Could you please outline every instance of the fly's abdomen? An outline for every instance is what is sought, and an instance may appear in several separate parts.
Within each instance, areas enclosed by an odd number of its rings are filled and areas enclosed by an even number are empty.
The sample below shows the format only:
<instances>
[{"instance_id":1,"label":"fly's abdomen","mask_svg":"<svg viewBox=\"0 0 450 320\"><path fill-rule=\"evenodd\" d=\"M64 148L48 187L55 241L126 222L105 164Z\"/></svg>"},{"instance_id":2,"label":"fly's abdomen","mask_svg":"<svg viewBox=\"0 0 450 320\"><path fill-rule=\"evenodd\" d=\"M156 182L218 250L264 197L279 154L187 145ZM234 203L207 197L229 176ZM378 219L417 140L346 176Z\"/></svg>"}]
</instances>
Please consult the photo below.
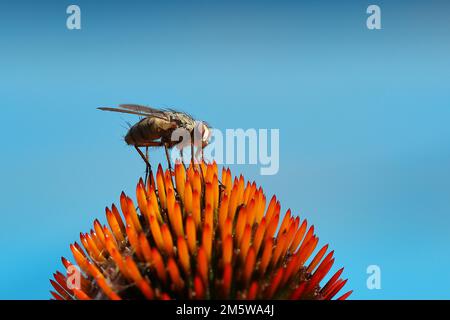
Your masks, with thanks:
<instances>
[{"instance_id":1,"label":"fly's abdomen","mask_svg":"<svg viewBox=\"0 0 450 320\"><path fill-rule=\"evenodd\" d=\"M150 142L155 142L160 139L167 134L168 130L170 130L171 126L170 122L162 120L157 118L145 118L140 121L132 126L125 137L125 142L129 145L140 146L144 146Z\"/></svg>"}]
</instances>

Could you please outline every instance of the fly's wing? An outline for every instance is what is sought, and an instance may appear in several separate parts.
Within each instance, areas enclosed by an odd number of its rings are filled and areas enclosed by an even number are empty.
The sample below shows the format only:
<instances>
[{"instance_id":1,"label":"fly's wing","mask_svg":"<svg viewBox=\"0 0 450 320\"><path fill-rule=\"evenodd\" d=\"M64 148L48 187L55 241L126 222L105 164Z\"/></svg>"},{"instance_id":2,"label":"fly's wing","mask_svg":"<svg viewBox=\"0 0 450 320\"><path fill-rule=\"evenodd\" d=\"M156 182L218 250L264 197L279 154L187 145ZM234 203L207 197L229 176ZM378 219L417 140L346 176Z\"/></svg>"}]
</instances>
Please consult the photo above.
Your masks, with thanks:
<instances>
[{"instance_id":1,"label":"fly's wing","mask_svg":"<svg viewBox=\"0 0 450 320\"><path fill-rule=\"evenodd\" d=\"M119 113L123 113L137 115L146 117L149 115L129 110L124 110L116 108L106 107L99 107L98 110L107 111L115 112Z\"/></svg>"},{"instance_id":2,"label":"fly's wing","mask_svg":"<svg viewBox=\"0 0 450 320\"><path fill-rule=\"evenodd\" d=\"M170 119L167 114L163 111L156 109L148 107L146 107L138 105L126 104L122 104L124 105L120 105L118 108L104 107L100 107L97 109L104 111L108 111L122 113L131 114L146 117L153 117L161 119L167 121L171 120Z\"/></svg>"},{"instance_id":3,"label":"fly's wing","mask_svg":"<svg viewBox=\"0 0 450 320\"><path fill-rule=\"evenodd\" d=\"M105 111L109 111L123 113L132 114L141 116L146 117L152 117L171 122L175 122L179 126L186 128L190 130L194 129L195 125L195 119L190 115L184 112L178 111L174 109L158 109L150 107L140 105L136 104L121 104L118 108L102 107L97 109Z\"/></svg>"},{"instance_id":4,"label":"fly's wing","mask_svg":"<svg viewBox=\"0 0 450 320\"><path fill-rule=\"evenodd\" d=\"M165 115L165 111L163 110L158 109L146 106L139 105L135 104L122 104L118 106L120 107L118 108L130 110L136 112L152 115L158 115L162 117Z\"/></svg>"}]
</instances>

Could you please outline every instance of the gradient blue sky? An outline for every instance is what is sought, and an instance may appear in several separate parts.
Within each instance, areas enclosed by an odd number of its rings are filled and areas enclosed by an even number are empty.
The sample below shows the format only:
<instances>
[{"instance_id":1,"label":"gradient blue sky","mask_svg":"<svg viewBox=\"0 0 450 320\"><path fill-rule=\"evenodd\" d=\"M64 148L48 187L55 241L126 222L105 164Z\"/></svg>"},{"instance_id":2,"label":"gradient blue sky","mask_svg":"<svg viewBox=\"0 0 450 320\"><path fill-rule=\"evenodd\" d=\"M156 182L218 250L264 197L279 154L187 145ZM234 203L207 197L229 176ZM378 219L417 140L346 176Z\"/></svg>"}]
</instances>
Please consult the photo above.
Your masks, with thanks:
<instances>
[{"instance_id":1,"label":"gradient blue sky","mask_svg":"<svg viewBox=\"0 0 450 320\"><path fill-rule=\"evenodd\" d=\"M235 173L243 173L263 186L268 196L277 193L285 210L289 208L315 224L320 243L329 243L336 252L336 268L343 266L355 299L450 298L450 55L450 6L447 1L311 1L307 3L288 1L42 1L20 1L0 2L0 60L1 132L0 182L1 218L0 299L48 299L51 273L60 268L61 255L70 257L69 244L78 239L79 232L89 230L94 218L104 219L104 207L118 200L121 190L133 193L137 179L144 169L136 154L122 142L125 122L135 118L98 112L95 107L129 102L176 107L208 121L217 128L280 128L280 174L260 177L256 166L232 166ZM382 8L382 31L370 31L365 28L366 7L374 2ZM82 31L66 30L66 7L73 3L80 5L82 12ZM380 265L382 272L382 291L369 291L366 287L366 267L372 264ZM158 151L154 161L162 161L162 153Z\"/></svg>"}]
</instances>

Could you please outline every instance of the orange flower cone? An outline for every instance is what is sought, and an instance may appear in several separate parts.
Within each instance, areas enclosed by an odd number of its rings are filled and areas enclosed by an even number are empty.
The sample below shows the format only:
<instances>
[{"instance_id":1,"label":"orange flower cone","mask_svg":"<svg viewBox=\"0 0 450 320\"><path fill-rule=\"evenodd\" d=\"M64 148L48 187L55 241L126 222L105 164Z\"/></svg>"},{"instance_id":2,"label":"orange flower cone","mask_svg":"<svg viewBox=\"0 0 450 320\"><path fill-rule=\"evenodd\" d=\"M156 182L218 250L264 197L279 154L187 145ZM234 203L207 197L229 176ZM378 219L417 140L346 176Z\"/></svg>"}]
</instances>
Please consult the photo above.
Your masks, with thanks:
<instances>
[{"instance_id":1,"label":"orange flower cone","mask_svg":"<svg viewBox=\"0 0 450 320\"><path fill-rule=\"evenodd\" d=\"M268 203L262 188L258 188L255 183L245 183L243 176L233 179L229 169L222 169L220 180L217 164L202 163L185 169L184 165L177 163L173 175L159 165L155 179L150 176L147 186L140 180L136 189L137 206L124 192L119 199L122 216L115 205L106 209L107 226L95 220L93 228L89 233L79 235L81 245L76 242L70 247L80 272L79 287L68 286L70 274L56 272L51 283L55 290L50 292L53 299L62 300L77 299L81 300L96 299L265 299L331 299L336 297L348 280L341 279L343 268L336 272L325 284L321 285L334 263L333 251L328 252L328 244L318 249L318 238L314 232L314 226L308 226L307 221L293 216L289 209L283 216L280 204L274 195ZM63 266L67 269L74 265L62 257ZM338 299L347 299L351 291L341 295Z\"/></svg>"}]
</instances>

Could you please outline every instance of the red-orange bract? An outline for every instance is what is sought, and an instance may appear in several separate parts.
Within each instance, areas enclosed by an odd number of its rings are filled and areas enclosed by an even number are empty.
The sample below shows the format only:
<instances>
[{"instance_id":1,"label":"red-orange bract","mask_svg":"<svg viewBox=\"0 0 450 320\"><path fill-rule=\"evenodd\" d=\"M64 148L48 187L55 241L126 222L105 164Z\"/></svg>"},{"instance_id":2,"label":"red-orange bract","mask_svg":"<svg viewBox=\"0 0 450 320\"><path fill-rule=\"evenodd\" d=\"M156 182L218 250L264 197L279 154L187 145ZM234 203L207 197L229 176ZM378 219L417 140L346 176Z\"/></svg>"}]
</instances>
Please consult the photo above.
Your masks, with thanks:
<instances>
[{"instance_id":1,"label":"red-orange bract","mask_svg":"<svg viewBox=\"0 0 450 320\"><path fill-rule=\"evenodd\" d=\"M146 187L141 178L136 189L137 207L129 197L122 193L120 200L121 216L117 207L106 208L106 219L109 227L95 220L92 231L80 235L81 246L76 242L70 246L76 263L82 271L81 287L69 290L66 273L56 272L51 283L55 290L51 292L54 299L249 299L333 299L347 282L341 278L343 268L336 272L322 288L320 284L334 264L333 251L328 253L328 245L323 246L313 255L318 244L318 238L314 232L314 226L308 226L307 221L292 215L289 209L284 215L280 213L281 206L274 195L268 202L262 190L253 183L245 182L243 176L233 179L229 169L222 169L220 182L217 164L200 163L185 169L184 165L176 163L174 175L160 166L155 177L151 176ZM61 258L66 269L73 265L67 259ZM342 294L339 299L346 299L352 291Z\"/></svg>"}]
</instances>

